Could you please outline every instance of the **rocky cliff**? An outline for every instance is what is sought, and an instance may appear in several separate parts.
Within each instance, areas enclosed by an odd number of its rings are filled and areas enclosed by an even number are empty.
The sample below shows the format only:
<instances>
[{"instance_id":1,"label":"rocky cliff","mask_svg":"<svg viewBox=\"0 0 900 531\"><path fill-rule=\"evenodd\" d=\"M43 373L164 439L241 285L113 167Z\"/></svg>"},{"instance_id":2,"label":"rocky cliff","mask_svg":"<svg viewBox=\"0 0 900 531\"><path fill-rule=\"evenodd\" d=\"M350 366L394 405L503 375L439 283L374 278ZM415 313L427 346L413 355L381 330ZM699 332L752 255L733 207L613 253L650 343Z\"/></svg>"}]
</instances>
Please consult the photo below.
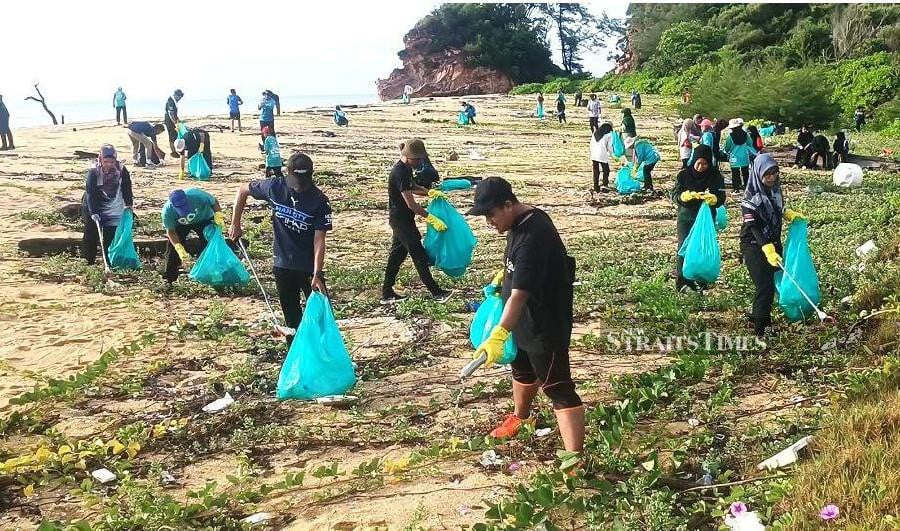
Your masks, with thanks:
<instances>
[{"instance_id":1,"label":"rocky cliff","mask_svg":"<svg viewBox=\"0 0 900 531\"><path fill-rule=\"evenodd\" d=\"M404 36L404 49L398 54L404 66L393 71L387 79L378 79L377 90L382 101L398 98L402 95L404 86L408 84L414 88L413 96L457 96L507 92L514 86L511 78L506 74L490 68L466 64L466 54L461 50L452 48L435 52L431 50L431 39L416 28Z\"/></svg>"}]
</instances>

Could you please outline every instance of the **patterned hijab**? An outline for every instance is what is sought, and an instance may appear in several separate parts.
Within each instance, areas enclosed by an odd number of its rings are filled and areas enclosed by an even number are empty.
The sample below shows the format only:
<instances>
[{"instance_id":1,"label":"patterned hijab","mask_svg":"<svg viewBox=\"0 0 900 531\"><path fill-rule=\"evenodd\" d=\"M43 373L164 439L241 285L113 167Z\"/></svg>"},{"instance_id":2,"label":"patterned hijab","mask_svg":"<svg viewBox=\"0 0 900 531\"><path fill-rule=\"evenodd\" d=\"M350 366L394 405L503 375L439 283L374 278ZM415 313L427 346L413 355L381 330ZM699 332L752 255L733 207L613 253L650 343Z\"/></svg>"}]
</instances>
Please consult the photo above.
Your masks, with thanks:
<instances>
[{"instance_id":1,"label":"patterned hijab","mask_svg":"<svg viewBox=\"0 0 900 531\"><path fill-rule=\"evenodd\" d=\"M784 202L780 184L780 176L770 189L762 182L762 177L768 171L779 166L771 154L763 153L755 158L750 169L746 192L741 202L742 207L755 211L759 220L764 221L763 233L768 240L780 236L782 213L784 209Z\"/></svg>"}]
</instances>

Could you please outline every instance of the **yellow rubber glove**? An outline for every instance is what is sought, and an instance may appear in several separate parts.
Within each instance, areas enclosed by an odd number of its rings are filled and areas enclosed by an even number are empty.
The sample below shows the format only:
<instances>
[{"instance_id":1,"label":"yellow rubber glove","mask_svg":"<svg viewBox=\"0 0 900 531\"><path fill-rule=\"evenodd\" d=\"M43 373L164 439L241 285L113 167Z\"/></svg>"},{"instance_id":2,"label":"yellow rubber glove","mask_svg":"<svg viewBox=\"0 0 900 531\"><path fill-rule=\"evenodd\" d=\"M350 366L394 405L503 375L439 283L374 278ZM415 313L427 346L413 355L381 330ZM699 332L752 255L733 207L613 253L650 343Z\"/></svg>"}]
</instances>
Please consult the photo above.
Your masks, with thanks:
<instances>
[{"instance_id":1,"label":"yellow rubber glove","mask_svg":"<svg viewBox=\"0 0 900 531\"><path fill-rule=\"evenodd\" d=\"M179 179L185 179L186 177L184 170L182 169L179 173Z\"/></svg>"},{"instance_id":2,"label":"yellow rubber glove","mask_svg":"<svg viewBox=\"0 0 900 531\"><path fill-rule=\"evenodd\" d=\"M191 258L189 254L182 243L178 243L174 247L179 257L184 264Z\"/></svg>"},{"instance_id":3,"label":"yellow rubber glove","mask_svg":"<svg viewBox=\"0 0 900 531\"><path fill-rule=\"evenodd\" d=\"M790 223L797 219L807 220L808 218L803 214L788 208L784 211L784 219Z\"/></svg>"},{"instance_id":4,"label":"yellow rubber glove","mask_svg":"<svg viewBox=\"0 0 900 531\"><path fill-rule=\"evenodd\" d=\"M427 193L427 197L429 198L429 204L431 200L440 198L445 200L449 200L448 196L441 191L436 189L429 189Z\"/></svg>"},{"instance_id":5,"label":"yellow rubber glove","mask_svg":"<svg viewBox=\"0 0 900 531\"><path fill-rule=\"evenodd\" d=\"M779 267L782 262L782 258L778 254L775 248L774 244L769 243L765 245L761 248L764 253L769 264L774 267Z\"/></svg>"},{"instance_id":6,"label":"yellow rubber glove","mask_svg":"<svg viewBox=\"0 0 900 531\"><path fill-rule=\"evenodd\" d=\"M214 214L214 223L219 226L219 227L224 234L225 228L225 219L223 211L215 211Z\"/></svg>"},{"instance_id":7,"label":"yellow rubber glove","mask_svg":"<svg viewBox=\"0 0 900 531\"><path fill-rule=\"evenodd\" d=\"M495 286L499 286L501 285L505 275L505 269L499 269L495 274L492 279L491 284Z\"/></svg>"},{"instance_id":8,"label":"yellow rubber glove","mask_svg":"<svg viewBox=\"0 0 900 531\"><path fill-rule=\"evenodd\" d=\"M495 364L503 356L504 350L504 343L510 337L510 332L498 324L492 330L488 338L483 341L473 354L473 359L476 359L484 353L487 357L485 367L489 367Z\"/></svg>"},{"instance_id":9,"label":"yellow rubber glove","mask_svg":"<svg viewBox=\"0 0 900 531\"><path fill-rule=\"evenodd\" d=\"M425 218L425 222L430 225L439 232L443 232L447 230L447 226L443 221L431 214L430 214Z\"/></svg>"},{"instance_id":10,"label":"yellow rubber glove","mask_svg":"<svg viewBox=\"0 0 900 531\"><path fill-rule=\"evenodd\" d=\"M714 194L707 192L702 192L700 198L704 201L711 207L715 207L716 203L718 202L718 198Z\"/></svg>"},{"instance_id":11,"label":"yellow rubber glove","mask_svg":"<svg viewBox=\"0 0 900 531\"><path fill-rule=\"evenodd\" d=\"M702 195L700 192L690 191L685 191L681 193L680 198L682 202L689 202L694 200L698 200L702 199Z\"/></svg>"}]
</instances>

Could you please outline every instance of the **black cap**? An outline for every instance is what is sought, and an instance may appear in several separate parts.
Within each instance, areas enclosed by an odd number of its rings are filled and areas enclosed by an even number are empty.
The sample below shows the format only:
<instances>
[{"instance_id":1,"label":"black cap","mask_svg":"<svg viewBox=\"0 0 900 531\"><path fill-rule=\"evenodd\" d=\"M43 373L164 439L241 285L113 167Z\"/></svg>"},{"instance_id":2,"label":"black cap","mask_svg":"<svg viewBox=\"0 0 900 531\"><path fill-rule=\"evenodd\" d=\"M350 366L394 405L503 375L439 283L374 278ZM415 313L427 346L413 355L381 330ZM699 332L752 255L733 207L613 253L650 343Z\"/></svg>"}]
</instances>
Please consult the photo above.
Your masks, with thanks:
<instances>
[{"instance_id":1,"label":"black cap","mask_svg":"<svg viewBox=\"0 0 900 531\"><path fill-rule=\"evenodd\" d=\"M287 163L287 168L288 172L299 177L307 177L311 178L313 174L313 162L309 156L303 153L297 152L292 154Z\"/></svg>"},{"instance_id":2,"label":"black cap","mask_svg":"<svg viewBox=\"0 0 900 531\"><path fill-rule=\"evenodd\" d=\"M502 205L507 201L518 201L512 190L510 183L504 179L499 177L490 177L483 180L477 185L474 196L474 206L467 211L467 215L487 215L492 209Z\"/></svg>"}]
</instances>

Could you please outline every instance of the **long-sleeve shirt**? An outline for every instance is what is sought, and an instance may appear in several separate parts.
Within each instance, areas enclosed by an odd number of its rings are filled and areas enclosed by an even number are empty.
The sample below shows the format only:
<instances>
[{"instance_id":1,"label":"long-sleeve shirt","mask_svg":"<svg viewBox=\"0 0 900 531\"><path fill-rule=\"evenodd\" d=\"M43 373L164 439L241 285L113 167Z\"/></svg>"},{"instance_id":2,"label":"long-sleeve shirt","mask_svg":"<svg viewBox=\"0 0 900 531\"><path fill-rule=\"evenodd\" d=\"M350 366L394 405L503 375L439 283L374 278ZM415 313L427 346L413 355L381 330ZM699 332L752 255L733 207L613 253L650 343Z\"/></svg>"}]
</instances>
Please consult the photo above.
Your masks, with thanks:
<instances>
[{"instance_id":1,"label":"long-sleeve shirt","mask_svg":"<svg viewBox=\"0 0 900 531\"><path fill-rule=\"evenodd\" d=\"M752 144L752 139L749 134L746 134L744 143L740 144L735 143L731 134L729 134L724 147L722 151L727 154L729 158L730 166L734 168L741 168L750 166L750 154L756 155L758 153Z\"/></svg>"},{"instance_id":2,"label":"long-sleeve shirt","mask_svg":"<svg viewBox=\"0 0 900 531\"><path fill-rule=\"evenodd\" d=\"M590 139L590 155L592 161L609 163L610 157L613 153L612 139L613 137L612 133L607 133L598 141L592 133Z\"/></svg>"},{"instance_id":3,"label":"long-sleeve shirt","mask_svg":"<svg viewBox=\"0 0 900 531\"><path fill-rule=\"evenodd\" d=\"M672 200L679 206L678 219L695 219L703 201L699 199L685 202L681 200L681 194L686 191L703 192L707 191L716 196L717 202L710 208L715 209L724 204L726 198L724 180L719 170L711 168L705 175L705 179L698 179L691 168L684 168L677 174L675 184L672 191Z\"/></svg>"},{"instance_id":4,"label":"long-sleeve shirt","mask_svg":"<svg viewBox=\"0 0 900 531\"><path fill-rule=\"evenodd\" d=\"M651 143L645 140L640 140L634 146L634 153L633 162L635 169L642 163L646 165L653 164L659 161L660 159L659 153Z\"/></svg>"},{"instance_id":5,"label":"long-sleeve shirt","mask_svg":"<svg viewBox=\"0 0 900 531\"><path fill-rule=\"evenodd\" d=\"M83 205L86 209L89 217L99 215L101 226L117 226L125 207L131 207L133 204L132 183L127 169L123 167L118 178L104 174L98 166L89 170L86 177Z\"/></svg>"}]
</instances>

